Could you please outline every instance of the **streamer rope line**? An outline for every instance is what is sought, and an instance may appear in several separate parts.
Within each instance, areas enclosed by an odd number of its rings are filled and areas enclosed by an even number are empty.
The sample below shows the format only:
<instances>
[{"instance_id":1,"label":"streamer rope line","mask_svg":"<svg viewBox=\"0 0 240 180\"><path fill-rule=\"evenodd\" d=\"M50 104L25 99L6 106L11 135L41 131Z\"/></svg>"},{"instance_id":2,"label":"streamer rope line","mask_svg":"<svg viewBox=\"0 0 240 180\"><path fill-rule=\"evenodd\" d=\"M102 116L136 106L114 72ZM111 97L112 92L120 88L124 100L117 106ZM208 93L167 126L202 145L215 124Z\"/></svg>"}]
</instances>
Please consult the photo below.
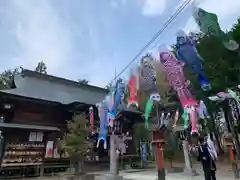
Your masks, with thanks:
<instances>
[{"instance_id":1,"label":"streamer rope line","mask_svg":"<svg viewBox=\"0 0 240 180\"><path fill-rule=\"evenodd\" d=\"M187 6L192 0L185 0L179 7L167 21L164 25L150 40L134 57L116 76L104 87L108 87L110 85L126 71L144 52L145 51L146 51L151 44L160 36L173 21Z\"/></svg>"}]
</instances>

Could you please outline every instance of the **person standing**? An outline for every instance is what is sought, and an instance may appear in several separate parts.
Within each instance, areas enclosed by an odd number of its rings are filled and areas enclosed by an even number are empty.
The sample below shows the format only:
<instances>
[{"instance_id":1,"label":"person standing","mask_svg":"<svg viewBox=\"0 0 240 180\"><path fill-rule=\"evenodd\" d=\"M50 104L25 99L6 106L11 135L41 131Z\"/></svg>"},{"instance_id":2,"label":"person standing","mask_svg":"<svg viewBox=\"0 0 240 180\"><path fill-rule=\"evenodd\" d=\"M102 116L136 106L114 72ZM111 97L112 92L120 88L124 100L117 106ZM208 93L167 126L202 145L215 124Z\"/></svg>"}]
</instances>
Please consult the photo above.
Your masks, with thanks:
<instances>
[{"instance_id":1,"label":"person standing","mask_svg":"<svg viewBox=\"0 0 240 180\"><path fill-rule=\"evenodd\" d=\"M216 180L215 172L216 170L216 166L214 161L212 160L211 155L208 148L208 144L206 142L205 144L204 138L200 137L199 136L199 140L198 155L198 162L199 160L202 164L203 170L204 172L205 180Z\"/></svg>"}]
</instances>

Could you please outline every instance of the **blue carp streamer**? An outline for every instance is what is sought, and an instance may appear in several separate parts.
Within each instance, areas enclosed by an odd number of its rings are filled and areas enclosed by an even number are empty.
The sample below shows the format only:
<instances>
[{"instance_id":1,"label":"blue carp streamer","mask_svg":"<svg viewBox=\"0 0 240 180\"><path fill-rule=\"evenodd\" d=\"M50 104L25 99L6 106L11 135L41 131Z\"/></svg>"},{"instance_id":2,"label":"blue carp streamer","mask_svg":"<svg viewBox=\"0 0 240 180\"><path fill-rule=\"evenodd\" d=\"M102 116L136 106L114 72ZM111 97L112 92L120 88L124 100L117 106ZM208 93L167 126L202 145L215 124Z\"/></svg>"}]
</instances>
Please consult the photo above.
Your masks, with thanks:
<instances>
[{"instance_id":1,"label":"blue carp streamer","mask_svg":"<svg viewBox=\"0 0 240 180\"><path fill-rule=\"evenodd\" d=\"M198 77L200 83L203 90L209 90L211 89L211 85L210 82L207 77L203 71L202 63L203 61L202 57L198 54L194 41L188 36L187 36L185 32L181 30L180 29L177 33L177 44L176 42L177 55L178 59L184 62L187 67L192 69L192 70Z\"/></svg>"},{"instance_id":2,"label":"blue carp streamer","mask_svg":"<svg viewBox=\"0 0 240 180\"><path fill-rule=\"evenodd\" d=\"M113 120L114 120L117 113L117 109L118 107L123 101L126 87L123 81L121 80L123 79L119 79L116 84L116 89L115 87L111 93L111 105L109 109L109 118Z\"/></svg>"},{"instance_id":3,"label":"blue carp streamer","mask_svg":"<svg viewBox=\"0 0 240 180\"><path fill-rule=\"evenodd\" d=\"M107 130L108 122L108 106L106 100L105 100L99 105L99 109L100 125L100 130L97 143L97 147L99 147L100 141L103 140L104 144L104 149L108 148L107 147L107 138L108 128Z\"/></svg>"}]
</instances>

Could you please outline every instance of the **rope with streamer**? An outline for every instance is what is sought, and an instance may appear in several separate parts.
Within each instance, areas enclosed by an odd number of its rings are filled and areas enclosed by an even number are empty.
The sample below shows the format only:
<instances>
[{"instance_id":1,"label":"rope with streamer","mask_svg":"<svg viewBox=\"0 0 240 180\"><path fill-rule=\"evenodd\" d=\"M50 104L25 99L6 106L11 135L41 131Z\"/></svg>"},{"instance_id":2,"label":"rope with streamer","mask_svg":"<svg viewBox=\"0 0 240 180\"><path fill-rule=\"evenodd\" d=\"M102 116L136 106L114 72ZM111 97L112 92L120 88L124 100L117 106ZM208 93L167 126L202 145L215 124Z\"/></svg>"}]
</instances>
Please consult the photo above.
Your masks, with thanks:
<instances>
[{"instance_id":1,"label":"rope with streamer","mask_svg":"<svg viewBox=\"0 0 240 180\"><path fill-rule=\"evenodd\" d=\"M113 82L118 78L134 63L149 47L167 28L173 21L193 0L185 0L179 7L166 22L162 28L158 31L146 45L141 49L127 65L108 83L105 87L107 87L113 83L111 82Z\"/></svg>"}]
</instances>

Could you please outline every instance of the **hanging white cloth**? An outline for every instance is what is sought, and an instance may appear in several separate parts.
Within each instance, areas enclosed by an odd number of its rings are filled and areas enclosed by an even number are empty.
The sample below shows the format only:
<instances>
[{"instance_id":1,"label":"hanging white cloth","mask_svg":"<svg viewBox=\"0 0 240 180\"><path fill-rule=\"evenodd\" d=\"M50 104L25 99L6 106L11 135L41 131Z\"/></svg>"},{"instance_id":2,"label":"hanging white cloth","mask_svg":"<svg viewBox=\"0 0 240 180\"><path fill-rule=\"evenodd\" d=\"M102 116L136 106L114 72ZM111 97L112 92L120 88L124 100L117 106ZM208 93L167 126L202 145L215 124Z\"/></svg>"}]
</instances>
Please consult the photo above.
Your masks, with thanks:
<instances>
[{"instance_id":1,"label":"hanging white cloth","mask_svg":"<svg viewBox=\"0 0 240 180\"><path fill-rule=\"evenodd\" d=\"M209 134L207 140L208 148L209 152L213 160L216 160L217 158L218 157L216 148L214 143L211 139Z\"/></svg>"}]
</instances>

